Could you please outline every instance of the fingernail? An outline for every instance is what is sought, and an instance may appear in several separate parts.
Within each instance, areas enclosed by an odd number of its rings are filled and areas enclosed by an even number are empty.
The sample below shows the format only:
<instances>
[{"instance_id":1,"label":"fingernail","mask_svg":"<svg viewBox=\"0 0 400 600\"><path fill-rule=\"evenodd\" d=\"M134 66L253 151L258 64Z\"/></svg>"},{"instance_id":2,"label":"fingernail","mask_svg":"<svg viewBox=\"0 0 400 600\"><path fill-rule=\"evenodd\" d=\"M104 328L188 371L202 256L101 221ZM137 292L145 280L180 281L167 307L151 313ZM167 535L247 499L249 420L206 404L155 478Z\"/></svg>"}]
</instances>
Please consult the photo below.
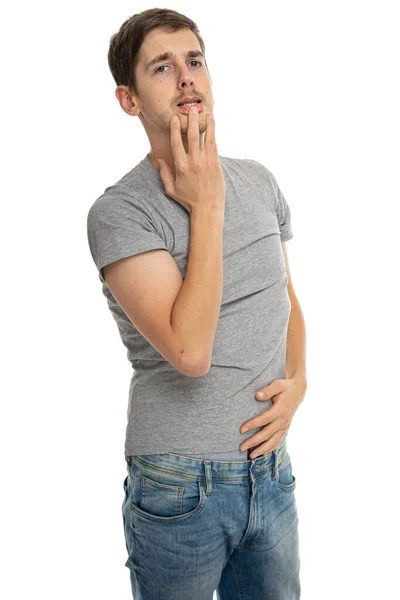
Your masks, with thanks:
<instances>
[{"instance_id":1,"label":"fingernail","mask_svg":"<svg viewBox=\"0 0 400 600\"><path fill-rule=\"evenodd\" d=\"M246 427L244 428L242 428L241 432L243 433L248 431L248 428Z\"/></svg>"},{"instance_id":2,"label":"fingernail","mask_svg":"<svg viewBox=\"0 0 400 600\"><path fill-rule=\"evenodd\" d=\"M171 120L172 122L176 122L178 121L178 117L175 115L174 115Z\"/></svg>"},{"instance_id":3,"label":"fingernail","mask_svg":"<svg viewBox=\"0 0 400 600\"><path fill-rule=\"evenodd\" d=\"M196 113L198 112L196 107L194 106L193 105L190 109L191 114L192 113Z\"/></svg>"}]
</instances>

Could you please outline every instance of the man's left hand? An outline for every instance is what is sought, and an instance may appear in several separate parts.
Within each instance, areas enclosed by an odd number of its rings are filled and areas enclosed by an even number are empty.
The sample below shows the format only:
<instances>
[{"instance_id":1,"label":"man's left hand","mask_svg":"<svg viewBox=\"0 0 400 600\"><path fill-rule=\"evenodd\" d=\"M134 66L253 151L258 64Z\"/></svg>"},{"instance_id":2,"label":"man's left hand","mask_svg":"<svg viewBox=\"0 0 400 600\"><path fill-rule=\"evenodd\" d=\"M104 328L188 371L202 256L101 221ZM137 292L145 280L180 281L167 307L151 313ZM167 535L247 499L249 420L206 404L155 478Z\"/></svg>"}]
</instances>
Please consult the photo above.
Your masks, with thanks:
<instances>
[{"instance_id":1,"label":"man's left hand","mask_svg":"<svg viewBox=\"0 0 400 600\"><path fill-rule=\"evenodd\" d=\"M255 448L250 457L251 458L276 450L290 426L293 417L305 394L307 385L304 379L294 377L287 379L278 379L256 393L256 398L263 401L271 399L274 404L267 411L245 423L240 427L240 432L243 433L245 427L250 430L265 426L253 436L247 439L240 447L240 451L244 451L248 448Z\"/></svg>"}]
</instances>

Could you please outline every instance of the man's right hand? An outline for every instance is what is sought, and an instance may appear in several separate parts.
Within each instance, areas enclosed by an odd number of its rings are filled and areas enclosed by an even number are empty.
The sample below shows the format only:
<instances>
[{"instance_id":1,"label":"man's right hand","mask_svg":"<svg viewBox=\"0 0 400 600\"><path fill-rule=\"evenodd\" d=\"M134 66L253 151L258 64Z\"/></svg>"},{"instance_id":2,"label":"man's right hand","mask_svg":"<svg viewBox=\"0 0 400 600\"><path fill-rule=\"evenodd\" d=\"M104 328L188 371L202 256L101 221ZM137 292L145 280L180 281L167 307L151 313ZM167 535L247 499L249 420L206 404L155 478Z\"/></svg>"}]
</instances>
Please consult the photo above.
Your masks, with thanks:
<instances>
[{"instance_id":1,"label":"man's right hand","mask_svg":"<svg viewBox=\"0 0 400 600\"><path fill-rule=\"evenodd\" d=\"M177 122L170 122L171 147L174 161L176 177L174 178L169 167L163 159L161 163L160 176L164 186L166 194L186 208L190 215L199 208L209 210L218 214L224 214L225 202L225 182L218 154L215 137L215 121L207 115L207 124L204 143L204 149L200 150L199 118L197 108L193 106L187 115L189 120L187 133L188 141L188 154L183 146L179 116Z\"/></svg>"}]
</instances>

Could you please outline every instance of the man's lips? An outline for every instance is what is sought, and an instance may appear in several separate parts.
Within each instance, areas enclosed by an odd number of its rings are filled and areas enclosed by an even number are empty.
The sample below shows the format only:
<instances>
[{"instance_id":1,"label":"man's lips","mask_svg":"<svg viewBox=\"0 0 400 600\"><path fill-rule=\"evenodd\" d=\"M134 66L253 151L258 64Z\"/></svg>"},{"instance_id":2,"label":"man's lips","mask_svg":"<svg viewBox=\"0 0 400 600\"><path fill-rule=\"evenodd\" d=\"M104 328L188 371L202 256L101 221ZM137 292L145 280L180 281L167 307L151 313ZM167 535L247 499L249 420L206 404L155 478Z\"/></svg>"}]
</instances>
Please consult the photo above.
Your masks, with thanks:
<instances>
[{"instance_id":1,"label":"man's lips","mask_svg":"<svg viewBox=\"0 0 400 600\"><path fill-rule=\"evenodd\" d=\"M187 105L185 106L179 106L177 107L182 114L188 115L189 113L190 107L191 109L192 105ZM203 107L202 102L199 102L193 105L193 107L194 105L197 109L199 113L203 112Z\"/></svg>"}]
</instances>

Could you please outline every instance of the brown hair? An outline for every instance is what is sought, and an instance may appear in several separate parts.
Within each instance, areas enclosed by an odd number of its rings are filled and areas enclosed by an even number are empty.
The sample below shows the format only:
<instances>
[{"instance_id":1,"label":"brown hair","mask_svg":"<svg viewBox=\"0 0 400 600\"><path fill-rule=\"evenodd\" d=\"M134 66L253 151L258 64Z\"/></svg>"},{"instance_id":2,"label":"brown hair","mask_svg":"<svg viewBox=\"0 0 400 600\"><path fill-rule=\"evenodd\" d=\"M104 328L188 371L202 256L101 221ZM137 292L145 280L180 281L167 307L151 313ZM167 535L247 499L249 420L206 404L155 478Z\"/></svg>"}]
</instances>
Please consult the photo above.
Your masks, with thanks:
<instances>
[{"instance_id":1,"label":"brown hair","mask_svg":"<svg viewBox=\"0 0 400 600\"><path fill-rule=\"evenodd\" d=\"M134 15L126 20L121 26L118 32L111 36L108 54L108 64L112 75L117 85L124 85L134 92L137 92L136 81L136 68L139 61L139 52L145 37L152 29L159 27L168 31L175 31L187 27L195 34L200 44L201 50L205 55L205 45L195 21L174 10L162 8L151 8Z\"/></svg>"}]
</instances>

